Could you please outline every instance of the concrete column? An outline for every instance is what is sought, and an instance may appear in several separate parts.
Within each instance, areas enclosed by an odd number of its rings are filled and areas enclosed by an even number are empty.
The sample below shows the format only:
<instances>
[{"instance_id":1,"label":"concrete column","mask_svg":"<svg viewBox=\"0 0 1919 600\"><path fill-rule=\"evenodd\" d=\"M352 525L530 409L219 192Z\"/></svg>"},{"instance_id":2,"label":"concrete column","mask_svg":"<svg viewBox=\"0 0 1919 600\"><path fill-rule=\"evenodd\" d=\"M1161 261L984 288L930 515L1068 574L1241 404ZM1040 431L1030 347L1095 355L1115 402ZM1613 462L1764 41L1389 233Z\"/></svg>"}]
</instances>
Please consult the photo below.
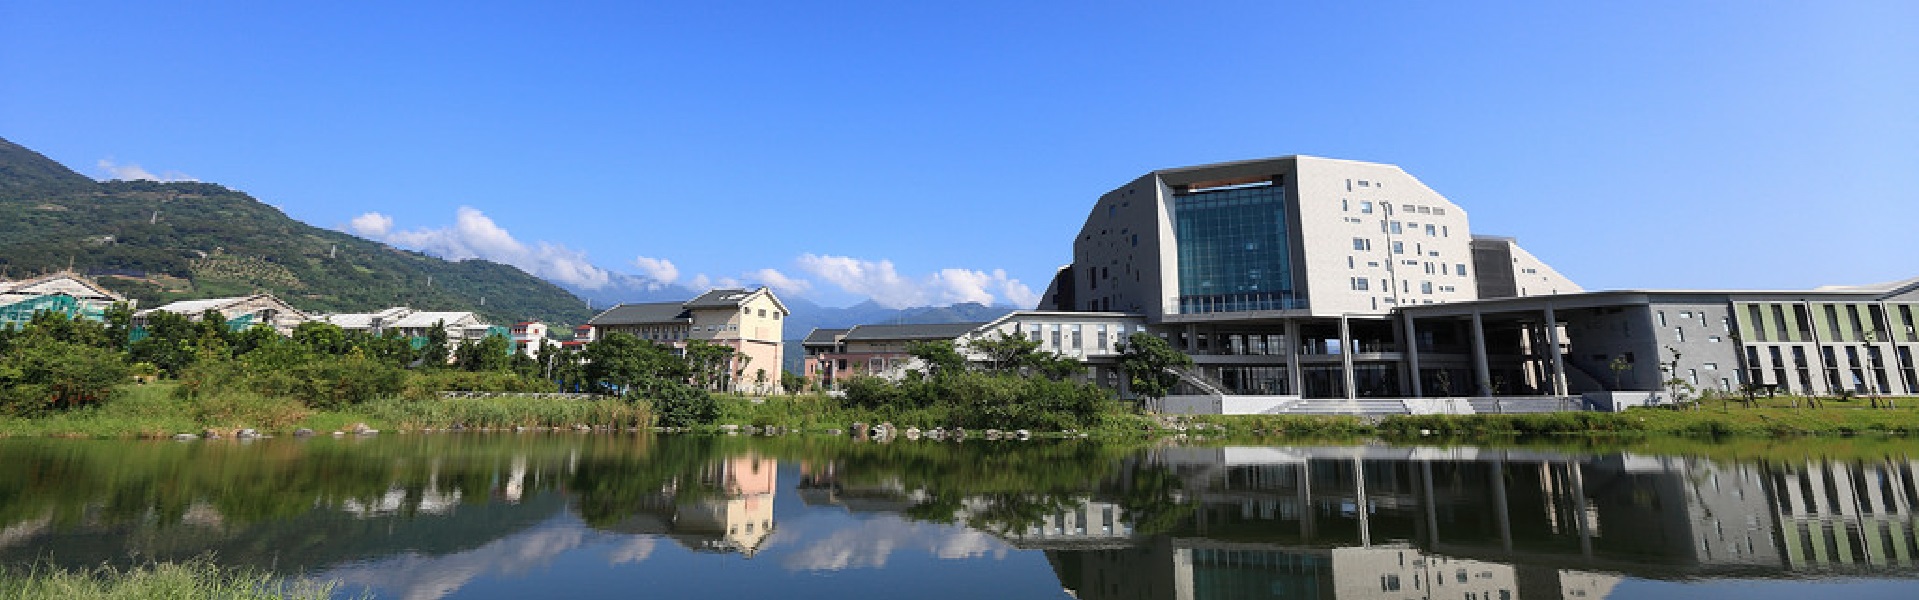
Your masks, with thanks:
<instances>
[{"instance_id":1,"label":"concrete column","mask_svg":"<svg viewBox=\"0 0 1919 600\"><path fill-rule=\"evenodd\" d=\"M1339 322L1339 329L1342 365L1342 374L1345 397L1350 400L1356 399L1355 379L1353 357L1354 350L1350 330L1348 317L1341 315Z\"/></svg>"},{"instance_id":2,"label":"concrete column","mask_svg":"<svg viewBox=\"0 0 1919 600\"><path fill-rule=\"evenodd\" d=\"M1491 479L1494 501L1494 510L1497 515L1498 530L1503 550L1508 553L1513 552L1513 544L1506 484L1504 477L1505 470L1503 460L1496 460L1491 463L1492 470Z\"/></svg>"},{"instance_id":3,"label":"concrete column","mask_svg":"<svg viewBox=\"0 0 1919 600\"><path fill-rule=\"evenodd\" d=\"M1832 393L1827 375L1828 366L1825 362L1823 347L1819 330L1821 322L1819 313L1811 302L1802 302L1801 305L1806 312L1810 335L1813 346L1809 349L1812 355L1812 365L1815 370L1812 379L1813 389L1803 391L1808 395L1820 395Z\"/></svg>"},{"instance_id":4,"label":"concrete column","mask_svg":"<svg viewBox=\"0 0 1919 600\"><path fill-rule=\"evenodd\" d=\"M1302 346L1299 336L1299 327L1296 321L1289 319L1284 322L1284 336L1288 347L1284 355L1286 362L1289 392L1293 395L1303 395L1303 377L1300 371L1299 355Z\"/></svg>"},{"instance_id":5,"label":"concrete column","mask_svg":"<svg viewBox=\"0 0 1919 600\"><path fill-rule=\"evenodd\" d=\"M1310 469L1311 459L1301 463L1297 472L1296 483L1300 505L1300 524L1302 540L1309 541L1313 539L1315 533L1314 512L1311 495Z\"/></svg>"},{"instance_id":6,"label":"concrete column","mask_svg":"<svg viewBox=\"0 0 1919 600\"><path fill-rule=\"evenodd\" d=\"M1556 312L1549 302L1544 309L1545 323L1545 330L1551 366L1552 388L1554 395L1563 396L1568 394L1567 385L1557 325Z\"/></svg>"},{"instance_id":7,"label":"concrete column","mask_svg":"<svg viewBox=\"0 0 1919 600\"><path fill-rule=\"evenodd\" d=\"M1583 471L1583 463L1575 460L1570 462L1569 468L1570 476L1570 491L1573 495L1576 513L1575 518L1578 528L1582 555L1588 558L1593 556L1593 544L1591 530L1587 514L1588 505L1584 494Z\"/></svg>"},{"instance_id":8,"label":"concrete column","mask_svg":"<svg viewBox=\"0 0 1919 600\"><path fill-rule=\"evenodd\" d=\"M1197 324L1187 324L1184 329L1184 337L1183 350L1189 355L1194 353L1197 349Z\"/></svg>"},{"instance_id":9,"label":"concrete column","mask_svg":"<svg viewBox=\"0 0 1919 600\"><path fill-rule=\"evenodd\" d=\"M1361 547L1371 547L1370 517L1362 458L1354 458L1352 462L1355 470L1355 501Z\"/></svg>"},{"instance_id":10,"label":"concrete column","mask_svg":"<svg viewBox=\"0 0 1919 600\"><path fill-rule=\"evenodd\" d=\"M1402 312L1403 328L1405 339L1403 348L1410 373L1409 379L1412 396L1416 398L1423 398L1423 390L1418 349L1418 338L1414 320L1410 313Z\"/></svg>"},{"instance_id":11,"label":"concrete column","mask_svg":"<svg viewBox=\"0 0 1919 600\"><path fill-rule=\"evenodd\" d=\"M1475 386L1478 396L1489 397L1493 395L1486 345L1483 328L1483 321L1482 314L1476 310L1471 314L1471 333L1473 361L1476 381Z\"/></svg>"},{"instance_id":12,"label":"concrete column","mask_svg":"<svg viewBox=\"0 0 1919 600\"><path fill-rule=\"evenodd\" d=\"M1429 538L1427 548L1436 548L1439 542L1439 527L1436 512L1437 500L1434 487L1434 479L1431 460L1421 461L1421 473L1425 504L1425 516L1427 521Z\"/></svg>"}]
</instances>

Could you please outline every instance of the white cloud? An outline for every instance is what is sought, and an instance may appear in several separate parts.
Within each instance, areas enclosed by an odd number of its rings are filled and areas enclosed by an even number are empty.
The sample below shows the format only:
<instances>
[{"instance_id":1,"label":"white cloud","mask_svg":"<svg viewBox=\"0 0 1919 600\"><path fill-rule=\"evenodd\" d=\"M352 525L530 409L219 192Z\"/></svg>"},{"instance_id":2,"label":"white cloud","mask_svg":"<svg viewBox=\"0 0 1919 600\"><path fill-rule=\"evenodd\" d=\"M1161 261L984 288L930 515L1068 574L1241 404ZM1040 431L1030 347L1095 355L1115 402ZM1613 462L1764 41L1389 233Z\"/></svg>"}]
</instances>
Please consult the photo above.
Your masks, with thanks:
<instances>
[{"instance_id":1,"label":"white cloud","mask_svg":"<svg viewBox=\"0 0 1919 600\"><path fill-rule=\"evenodd\" d=\"M100 159L97 163L97 167L106 174L106 180L146 180L164 182L189 181L198 181L196 178L176 171L170 171L157 175L137 164L120 164L110 159Z\"/></svg>"},{"instance_id":2,"label":"white cloud","mask_svg":"<svg viewBox=\"0 0 1919 600\"><path fill-rule=\"evenodd\" d=\"M900 308L925 305L929 297L924 287L901 276L889 260L872 261L841 256L819 255L808 253L796 259L801 269L848 292L870 298L880 305L890 308Z\"/></svg>"},{"instance_id":3,"label":"white cloud","mask_svg":"<svg viewBox=\"0 0 1919 600\"><path fill-rule=\"evenodd\" d=\"M610 273L591 264L584 252L546 242L522 243L480 211L470 207L462 207L457 210L455 224L449 227L391 231L391 219L378 213L369 213L354 219L355 231L374 239L419 250L452 260L477 258L514 266L539 277L587 289L598 289L607 285L611 278ZM361 225L376 226L385 232L377 235L359 231Z\"/></svg>"},{"instance_id":4,"label":"white cloud","mask_svg":"<svg viewBox=\"0 0 1919 600\"><path fill-rule=\"evenodd\" d=\"M634 261L634 265L640 270L640 274L648 279L661 285L674 283L679 277L679 270L670 260L639 256Z\"/></svg>"},{"instance_id":5,"label":"white cloud","mask_svg":"<svg viewBox=\"0 0 1919 600\"><path fill-rule=\"evenodd\" d=\"M745 274L745 278L757 281L781 294L796 295L803 295L811 290L812 286L810 281L793 278L769 267Z\"/></svg>"},{"instance_id":6,"label":"white cloud","mask_svg":"<svg viewBox=\"0 0 1919 600\"><path fill-rule=\"evenodd\" d=\"M980 531L953 525L941 525L908 521L896 515L884 515L849 526L837 528L818 540L807 541L782 557L780 563L784 568L794 571L834 571L855 568L883 568L895 551L916 550L944 559L955 559L988 557L1003 558L1010 547L1003 541Z\"/></svg>"},{"instance_id":7,"label":"white cloud","mask_svg":"<svg viewBox=\"0 0 1919 600\"><path fill-rule=\"evenodd\" d=\"M882 306L893 308L972 302L990 305L1003 302L1027 308L1037 304L1038 296L1029 286L1007 276L1004 270L981 271L957 268L943 269L918 280L901 275L891 261L883 259L876 261L839 256L809 254L801 255L797 261L801 269L848 292L869 297Z\"/></svg>"},{"instance_id":8,"label":"white cloud","mask_svg":"<svg viewBox=\"0 0 1919 600\"><path fill-rule=\"evenodd\" d=\"M382 239L390 232L394 222L391 217L378 212L368 212L352 219L349 223L349 230L358 235L374 239Z\"/></svg>"}]
</instances>

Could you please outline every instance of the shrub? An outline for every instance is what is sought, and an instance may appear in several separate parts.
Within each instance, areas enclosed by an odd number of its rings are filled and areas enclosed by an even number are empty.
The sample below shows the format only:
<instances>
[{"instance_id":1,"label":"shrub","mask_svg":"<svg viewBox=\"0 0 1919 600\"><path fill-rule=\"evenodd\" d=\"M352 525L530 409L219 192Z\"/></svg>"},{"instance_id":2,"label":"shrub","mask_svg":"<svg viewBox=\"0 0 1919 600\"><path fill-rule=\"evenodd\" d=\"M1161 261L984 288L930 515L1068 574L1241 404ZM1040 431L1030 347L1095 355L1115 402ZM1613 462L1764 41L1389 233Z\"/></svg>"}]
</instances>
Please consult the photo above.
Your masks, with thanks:
<instances>
[{"instance_id":1,"label":"shrub","mask_svg":"<svg viewBox=\"0 0 1919 600\"><path fill-rule=\"evenodd\" d=\"M675 383L658 386L651 401L652 412L657 416L658 425L670 427L687 427L712 424L717 419L719 412L718 404L709 393L693 386Z\"/></svg>"}]
</instances>

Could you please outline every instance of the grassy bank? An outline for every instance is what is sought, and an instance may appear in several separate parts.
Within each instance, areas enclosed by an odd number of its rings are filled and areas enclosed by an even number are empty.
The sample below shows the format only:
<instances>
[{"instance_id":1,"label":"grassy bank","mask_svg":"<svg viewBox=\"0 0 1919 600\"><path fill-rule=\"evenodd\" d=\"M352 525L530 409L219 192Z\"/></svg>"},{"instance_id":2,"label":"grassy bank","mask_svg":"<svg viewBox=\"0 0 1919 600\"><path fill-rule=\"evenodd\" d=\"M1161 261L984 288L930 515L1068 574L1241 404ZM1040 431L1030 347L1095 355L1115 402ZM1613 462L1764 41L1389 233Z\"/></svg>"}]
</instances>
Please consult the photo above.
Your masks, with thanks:
<instances>
[{"instance_id":1,"label":"grassy bank","mask_svg":"<svg viewBox=\"0 0 1919 600\"><path fill-rule=\"evenodd\" d=\"M159 563L125 569L103 566L90 570L71 570L41 565L27 568L0 569L0 597L21 600L169 599L188 600L324 600L332 597L337 584L292 580L247 569L219 567L206 559L180 563Z\"/></svg>"},{"instance_id":2,"label":"grassy bank","mask_svg":"<svg viewBox=\"0 0 1919 600\"><path fill-rule=\"evenodd\" d=\"M313 409L296 400L236 391L179 398L170 383L123 386L108 403L36 417L0 416L0 436L27 437L92 437L109 438L164 437L182 433L198 433L209 429L226 432L248 427L264 433L285 435L303 427L319 432L341 431L360 423L385 431L445 428L458 424L470 427L569 427L575 425L625 427L642 425L650 421L646 406L613 400L591 401L509 397L412 399L403 397L383 398L334 410Z\"/></svg>"},{"instance_id":3,"label":"grassy bank","mask_svg":"<svg viewBox=\"0 0 1919 600\"><path fill-rule=\"evenodd\" d=\"M1715 408L1699 410L1635 409L1620 413L1553 413L1510 415L1414 415L1386 417L1375 428L1378 434L1390 437L1418 437L1425 435L1480 437L1510 435L1606 435L1755 436L1836 435L1880 434L1919 435L1919 408L1883 409L1830 406L1816 409L1766 408Z\"/></svg>"},{"instance_id":4,"label":"grassy bank","mask_svg":"<svg viewBox=\"0 0 1919 600\"><path fill-rule=\"evenodd\" d=\"M938 405L910 408L901 408L890 406L869 408L850 405L840 400L817 394L757 397L721 396L717 397L720 410L716 424L775 426L810 431L847 428L854 423L890 423L900 429L913 428L928 430L941 427L950 428L955 419L952 405ZM1132 412L1116 404L1108 410L1099 413L1091 426L1075 432L1106 437L1140 437L1158 430L1153 419ZM1060 433L1053 431L1035 431L1035 433ZM1009 431L1017 427L1003 426Z\"/></svg>"},{"instance_id":5,"label":"grassy bank","mask_svg":"<svg viewBox=\"0 0 1919 600\"><path fill-rule=\"evenodd\" d=\"M1191 433L1216 438L1326 438L1376 436L1394 440L1432 438L1492 439L1519 436L1698 436L1919 435L1919 400L1900 399L1896 408L1872 408L1863 401L1827 401L1820 408L1722 405L1696 410L1636 409L1621 413L1555 413L1508 415L1404 415L1373 419L1348 416L1288 415L1181 416L1170 429L1163 419L1137 414L1117 403L1105 407L1075 432L1110 438L1138 438ZM458 425L473 428L550 427L644 427L654 423L648 403L607 400L544 399L512 396L448 398L419 394L380 398L335 409L316 409L296 400L235 390L181 397L172 383L121 386L107 403L33 417L0 416L0 437L160 437L211 430L228 432L245 427L283 436L303 427L323 433L345 430L360 422L384 431L443 429ZM770 426L814 432L848 428L854 423L893 423L898 429L952 427L954 404L864 407L821 395L752 397L716 394L717 419L695 431L715 431L719 425Z\"/></svg>"}]
</instances>

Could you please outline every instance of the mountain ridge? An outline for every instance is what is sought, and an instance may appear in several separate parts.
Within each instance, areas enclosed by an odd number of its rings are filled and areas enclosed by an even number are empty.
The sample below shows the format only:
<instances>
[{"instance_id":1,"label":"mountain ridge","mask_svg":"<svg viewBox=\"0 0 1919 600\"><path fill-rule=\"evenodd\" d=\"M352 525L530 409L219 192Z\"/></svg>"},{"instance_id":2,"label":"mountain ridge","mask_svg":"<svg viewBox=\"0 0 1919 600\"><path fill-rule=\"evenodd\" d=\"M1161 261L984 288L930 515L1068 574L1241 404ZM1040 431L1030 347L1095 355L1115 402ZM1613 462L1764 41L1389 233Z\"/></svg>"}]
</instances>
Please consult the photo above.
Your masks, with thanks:
<instances>
[{"instance_id":1,"label":"mountain ridge","mask_svg":"<svg viewBox=\"0 0 1919 600\"><path fill-rule=\"evenodd\" d=\"M450 261L299 221L247 194L210 182L94 181L26 147L0 137L0 270L14 278L69 268L96 275L101 284L149 306L175 300L271 292L306 312L360 312L400 305L437 310L472 310L498 324L533 318L559 324L582 323L590 314L585 302L559 286L511 266L480 260Z\"/></svg>"}]
</instances>

